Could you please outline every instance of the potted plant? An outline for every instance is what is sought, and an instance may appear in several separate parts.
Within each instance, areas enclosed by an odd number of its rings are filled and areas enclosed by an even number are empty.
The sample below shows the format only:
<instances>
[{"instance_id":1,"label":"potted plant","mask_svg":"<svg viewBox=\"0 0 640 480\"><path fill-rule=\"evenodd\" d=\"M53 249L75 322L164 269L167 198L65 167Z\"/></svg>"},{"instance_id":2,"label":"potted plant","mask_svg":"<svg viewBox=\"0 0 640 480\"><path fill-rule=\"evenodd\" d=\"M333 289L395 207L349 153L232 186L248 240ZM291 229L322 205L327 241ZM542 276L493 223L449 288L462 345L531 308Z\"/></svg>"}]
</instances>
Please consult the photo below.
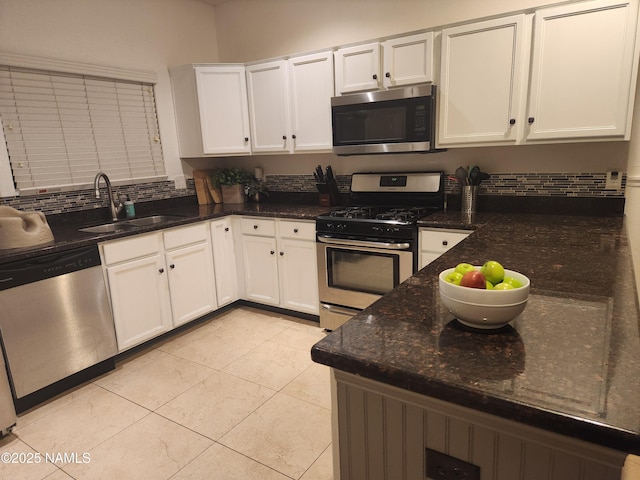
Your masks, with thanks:
<instances>
[{"instance_id":1,"label":"potted plant","mask_svg":"<svg viewBox=\"0 0 640 480\"><path fill-rule=\"evenodd\" d=\"M222 194L222 199L224 203L244 203L247 186L256 180L251 173L241 168L225 168L215 170L211 176L211 182L214 187L220 187Z\"/></svg>"}]
</instances>

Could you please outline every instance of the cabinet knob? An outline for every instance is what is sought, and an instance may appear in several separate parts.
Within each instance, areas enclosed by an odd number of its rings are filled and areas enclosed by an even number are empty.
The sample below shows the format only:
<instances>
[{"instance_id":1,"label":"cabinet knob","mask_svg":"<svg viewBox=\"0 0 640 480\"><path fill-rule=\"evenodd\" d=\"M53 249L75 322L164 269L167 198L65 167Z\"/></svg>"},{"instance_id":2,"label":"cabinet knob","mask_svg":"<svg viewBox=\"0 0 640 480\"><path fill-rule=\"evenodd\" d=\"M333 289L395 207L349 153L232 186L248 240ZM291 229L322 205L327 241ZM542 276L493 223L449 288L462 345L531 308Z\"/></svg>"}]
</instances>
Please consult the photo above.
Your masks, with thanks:
<instances>
[{"instance_id":1,"label":"cabinet knob","mask_svg":"<svg viewBox=\"0 0 640 480\"><path fill-rule=\"evenodd\" d=\"M391 76L390 72L386 72L385 75L386 78L390 78Z\"/></svg>"},{"instance_id":2,"label":"cabinet knob","mask_svg":"<svg viewBox=\"0 0 640 480\"><path fill-rule=\"evenodd\" d=\"M516 119L513 119L513 118L509 120L509 124L512 125L514 125L516 123Z\"/></svg>"},{"instance_id":3,"label":"cabinet knob","mask_svg":"<svg viewBox=\"0 0 640 480\"><path fill-rule=\"evenodd\" d=\"M378 77L377 74L373 74L372 78L375 80L377 80Z\"/></svg>"},{"instance_id":4,"label":"cabinet knob","mask_svg":"<svg viewBox=\"0 0 640 480\"><path fill-rule=\"evenodd\" d=\"M529 117L528 119L528 123L531 124L533 124L535 120L534 117Z\"/></svg>"},{"instance_id":5,"label":"cabinet knob","mask_svg":"<svg viewBox=\"0 0 640 480\"><path fill-rule=\"evenodd\" d=\"M255 225L253 225L254 230L257 230L258 229L258 225L253 224Z\"/></svg>"},{"instance_id":6,"label":"cabinet knob","mask_svg":"<svg viewBox=\"0 0 640 480\"><path fill-rule=\"evenodd\" d=\"M175 268L175 264L170 264L170 268L173 269Z\"/></svg>"},{"instance_id":7,"label":"cabinet knob","mask_svg":"<svg viewBox=\"0 0 640 480\"><path fill-rule=\"evenodd\" d=\"M280 256L283 256L284 254L283 250L282 252L281 250L279 253Z\"/></svg>"},{"instance_id":8,"label":"cabinet knob","mask_svg":"<svg viewBox=\"0 0 640 480\"><path fill-rule=\"evenodd\" d=\"M274 249L273 251L272 249L270 252L271 255L274 255L275 253Z\"/></svg>"},{"instance_id":9,"label":"cabinet knob","mask_svg":"<svg viewBox=\"0 0 640 480\"><path fill-rule=\"evenodd\" d=\"M244 137L244 141L247 142L249 141L249 138L248 137Z\"/></svg>"},{"instance_id":10,"label":"cabinet knob","mask_svg":"<svg viewBox=\"0 0 640 480\"><path fill-rule=\"evenodd\" d=\"M294 228L293 232L296 233L298 233L299 229L298 228Z\"/></svg>"},{"instance_id":11,"label":"cabinet knob","mask_svg":"<svg viewBox=\"0 0 640 480\"><path fill-rule=\"evenodd\" d=\"M442 245L445 246L447 246L448 245L448 241L444 240L443 242L442 240Z\"/></svg>"},{"instance_id":12,"label":"cabinet knob","mask_svg":"<svg viewBox=\"0 0 640 480\"><path fill-rule=\"evenodd\" d=\"M225 227L224 231L227 232L229 231L229 227Z\"/></svg>"},{"instance_id":13,"label":"cabinet knob","mask_svg":"<svg viewBox=\"0 0 640 480\"><path fill-rule=\"evenodd\" d=\"M294 133L292 136L292 139L296 140L294 139L296 139L296 135Z\"/></svg>"},{"instance_id":14,"label":"cabinet knob","mask_svg":"<svg viewBox=\"0 0 640 480\"><path fill-rule=\"evenodd\" d=\"M287 138L286 134L285 136L284 134L282 137L283 140L286 140Z\"/></svg>"},{"instance_id":15,"label":"cabinet knob","mask_svg":"<svg viewBox=\"0 0 640 480\"><path fill-rule=\"evenodd\" d=\"M160 268L159 271L160 274L164 273L164 268Z\"/></svg>"}]
</instances>

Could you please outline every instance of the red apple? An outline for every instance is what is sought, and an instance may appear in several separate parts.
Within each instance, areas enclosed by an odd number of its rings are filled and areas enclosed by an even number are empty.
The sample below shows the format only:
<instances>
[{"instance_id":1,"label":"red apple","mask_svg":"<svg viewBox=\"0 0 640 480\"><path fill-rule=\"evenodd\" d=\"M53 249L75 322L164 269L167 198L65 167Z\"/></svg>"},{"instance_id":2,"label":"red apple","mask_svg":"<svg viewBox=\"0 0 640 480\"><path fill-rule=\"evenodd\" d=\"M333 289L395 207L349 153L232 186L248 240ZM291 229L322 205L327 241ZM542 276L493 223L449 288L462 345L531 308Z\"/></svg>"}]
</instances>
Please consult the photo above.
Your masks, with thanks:
<instances>
[{"instance_id":1,"label":"red apple","mask_svg":"<svg viewBox=\"0 0 640 480\"><path fill-rule=\"evenodd\" d=\"M486 288L486 280L480 271L475 270L465 273L460 281L460 286L473 288L484 289Z\"/></svg>"}]
</instances>

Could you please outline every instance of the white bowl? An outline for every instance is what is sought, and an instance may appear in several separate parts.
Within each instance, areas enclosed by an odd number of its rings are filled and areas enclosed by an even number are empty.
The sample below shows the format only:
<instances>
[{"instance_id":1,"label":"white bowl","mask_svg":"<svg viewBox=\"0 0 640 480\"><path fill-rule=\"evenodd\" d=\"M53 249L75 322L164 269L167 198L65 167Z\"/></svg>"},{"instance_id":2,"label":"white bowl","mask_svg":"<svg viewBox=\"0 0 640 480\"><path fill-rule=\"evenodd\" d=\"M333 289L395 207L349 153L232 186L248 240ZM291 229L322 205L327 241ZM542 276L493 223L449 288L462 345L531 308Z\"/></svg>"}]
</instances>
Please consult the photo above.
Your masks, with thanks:
<instances>
[{"instance_id":1,"label":"white bowl","mask_svg":"<svg viewBox=\"0 0 640 480\"><path fill-rule=\"evenodd\" d=\"M451 268L439 273L439 288L441 301L446 308L462 323L473 328L490 329L500 328L514 319L524 311L529 295L530 280L524 275L517 272L505 269L505 276L519 280L524 286L508 290L492 290L464 287L447 282L443 279L456 268ZM479 270L481 266L474 267Z\"/></svg>"}]
</instances>

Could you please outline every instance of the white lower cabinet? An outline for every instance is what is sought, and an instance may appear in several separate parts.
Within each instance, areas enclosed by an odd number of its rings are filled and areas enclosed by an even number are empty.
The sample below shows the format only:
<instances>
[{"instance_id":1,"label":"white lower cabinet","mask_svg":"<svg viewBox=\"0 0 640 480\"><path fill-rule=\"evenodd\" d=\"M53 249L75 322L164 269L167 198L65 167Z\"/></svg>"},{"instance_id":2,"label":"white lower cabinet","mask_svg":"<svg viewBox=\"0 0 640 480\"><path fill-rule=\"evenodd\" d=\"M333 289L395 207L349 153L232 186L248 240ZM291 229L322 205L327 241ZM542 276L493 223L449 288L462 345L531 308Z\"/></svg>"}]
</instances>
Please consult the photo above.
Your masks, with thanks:
<instances>
[{"instance_id":1,"label":"white lower cabinet","mask_svg":"<svg viewBox=\"0 0 640 480\"><path fill-rule=\"evenodd\" d=\"M109 288L119 351L123 351L172 329L172 324L166 268L161 246L161 237L158 233L105 243L101 247Z\"/></svg>"},{"instance_id":2,"label":"white lower cabinet","mask_svg":"<svg viewBox=\"0 0 640 480\"><path fill-rule=\"evenodd\" d=\"M207 224L203 223L179 227L156 233L146 234L105 243L101 247L109 288L119 350L123 351L160 335L183 323L199 317L216 309L215 284L211 249Z\"/></svg>"},{"instance_id":3,"label":"white lower cabinet","mask_svg":"<svg viewBox=\"0 0 640 480\"><path fill-rule=\"evenodd\" d=\"M198 224L167 230L164 234L164 241L172 313L174 327L185 323L217 309L215 284L212 253L209 238L209 233L207 224L203 222Z\"/></svg>"},{"instance_id":4,"label":"white lower cabinet","mask_svg":"<svg viewBox=\"0 0 640 480\"><path fill-rule=\"evenodd\" d=\"M278 251L280 272L281 296L281 304L284 308L317 315L319 310L317 263L317 258L315 236L315 223L285 220L278 220Z\"/></svg>"},{"instance_id":5,"label":"white lower cabinet","mask_svg":"<svg viewBox=\"0 0 640 480\"><path fill-rule=\"evenodd\" d=\"M233 302L239 298L238 283L233 222L232 217L225 217L219 220L212 221L210 225L214 266L216 289L218 305L220 307Z\"/></svg>"},{"instance_id":6,"label":"white lower cabinet","mask_svg":"<svg viewBox=\"0 0 640 480\"><path fill-rule=\"evenodd\" d=\"M245 289L245 299L305 313L318 314L317 265L315 243L315 223L311 221L277 220L242 217L241 223Z\"/></svg>"},{"instance_id":7,"label":"white lower cabinet","mask_svg":"<svg viewBox=\"0 0 640 480\"><path fill-rule=\"evenodd\" d=\"M454 246L458 244L472 233L471 231L434 228L419 228L419 243L420 247L419 258L419 268L421 269L436 259Z\"/></svg>"}]
</instances>

